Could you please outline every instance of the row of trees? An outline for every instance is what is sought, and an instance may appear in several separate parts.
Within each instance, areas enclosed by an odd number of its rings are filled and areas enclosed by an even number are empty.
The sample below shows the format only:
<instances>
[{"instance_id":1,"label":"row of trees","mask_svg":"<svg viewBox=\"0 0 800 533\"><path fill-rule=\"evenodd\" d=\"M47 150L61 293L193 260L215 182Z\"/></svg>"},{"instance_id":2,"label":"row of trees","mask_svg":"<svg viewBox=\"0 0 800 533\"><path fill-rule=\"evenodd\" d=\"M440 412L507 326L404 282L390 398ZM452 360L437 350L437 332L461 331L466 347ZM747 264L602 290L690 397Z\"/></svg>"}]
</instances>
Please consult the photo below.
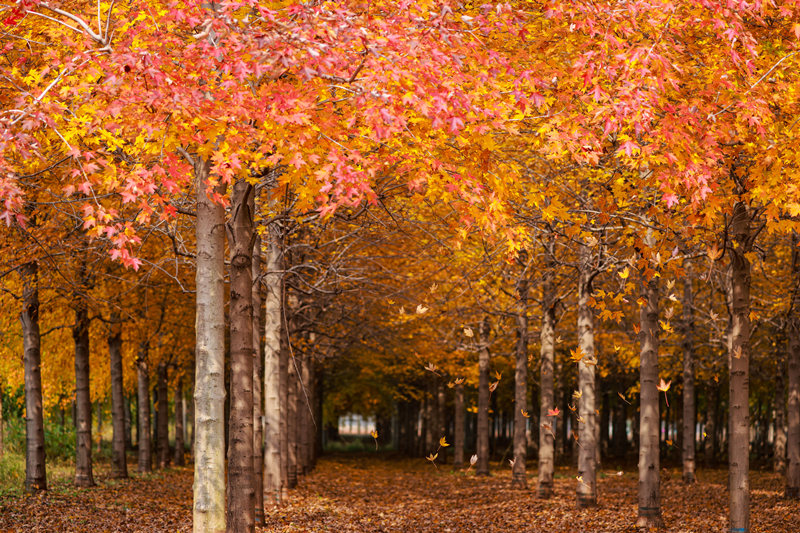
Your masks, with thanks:
<instances>
[{"instance_id":1,"label":"row of trees","mask_svg":"<svg viewBox=\"0 0 800 533\"><path fill-rule=\"evenodd\" d=\"M34 437L43 417L40 371L64 377L40 362L38 278L46 270L50 303L69 301L68 311L48 305L48 324L73 331L75 404L77 435L76 482L91 484L91 368L106 367L92 358L90 321L123 323L123 347L136 345L140 419L147 420L149 351L194 360L194 524L197 531L252 530L257 504L260 442L265 442L263 493L273 495L291 479L292 445L284 444L293 413L311 412L313 365L297 361L340 357L367 388L362 405L386 395L384 376L395 378L388 395L419 400L425 373L448 373L455 387L477 383L477 470L488 469L488 408L503 374L489 375L490 355L515 321L514 372L514 484L524 485L527 372L530 353L529 300L541 304L539 434L540 494L549 493L556 410L553 382L565 320L576 325L561 358L578 366L569 409L578 453L577 501L582 507L596 504L597 374L639 367L639 384L621 393L625 402L640 397L640 525L659 525L659 391L667 392L670 376L659 375L659 333L675 335L671 320L678 308L683 315L684 424L692 424L691 375L700 332L708 333L704 362L727 352L731 529L749 530L750 366L754 325L785 325L787 343L796 346L795 300L788 302L785 238L796 230L795 142L797 7L703 2L587 2L481 5L402 2L272 5L186 2L179 5L50 3L28 0L7 7L4 22L15 37L5 48L0 191L7 258L8 297L22 299L27 419ZM788 493L797 485L797 361L788 359ZM775 271L763 281L781 296L771 308L753 300L752 263ZM225 354L230 353L226 494ZM695 306L703 282L724 295ZM604 340L596 321L626 326ZM111 397L119 399L119 363L114 364ZM684 285L683 306L672 291L678 280L697 279ZM260 298L264 299L263 369L260 327ZM42 464L36 435L29 454ZM265 268L260 263L257 233L263 240ZM336 379L329 398L347 390ZM703 311L710 320L694 331Z\"/></svg>"}]
</instances>

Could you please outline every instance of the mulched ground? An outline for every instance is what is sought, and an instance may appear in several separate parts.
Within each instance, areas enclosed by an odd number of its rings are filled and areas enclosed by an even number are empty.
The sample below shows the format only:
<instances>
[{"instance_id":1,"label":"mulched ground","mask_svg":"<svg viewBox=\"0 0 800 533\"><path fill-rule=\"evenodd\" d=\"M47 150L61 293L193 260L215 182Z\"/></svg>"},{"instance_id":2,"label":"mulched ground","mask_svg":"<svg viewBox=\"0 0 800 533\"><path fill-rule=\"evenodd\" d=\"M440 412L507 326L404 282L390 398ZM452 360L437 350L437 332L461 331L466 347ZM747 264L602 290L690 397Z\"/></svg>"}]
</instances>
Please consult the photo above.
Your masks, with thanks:
<instances>
[{"instance_id":1,"label":"mulched ground","mask_svg":"<svg viewBox=\"0 0 800 533\"><path fill-rule=\"evenodd\" d=\"M338 455L324 458L290 495L290 502L283 507L267 510L266 522L259 532L540 532L633 532L637 506L636 497L637 478L635 472L626 472L621 476L604 469L598 482L599 505L596 509L578 510L575 505L575 471L564 468L557 470L554 498L546 501L537 499L533 490L522 491L510 489L510 467L496 465L492 476L479 478L471 472L455 471L448 465L435 466L424 459L387 460L379 455ZM191 467L167 470L122 481L108 479L100 469L97 488L76 490L66 481L56 482L50 491L42 495L8 498L0 502L0 531L49 532L164 532L191 531ZM684 486L677 471L665 471L662 480L662 511L669 533L713 533L727 531L727 472L723 470L700 470L698 484ZM751 500L752 532L800 533L800 502L783 500L783 478L772 473L751 472ZM535 472L530 473L531 486L535 485Z\"/></svg>"}]
</instances>

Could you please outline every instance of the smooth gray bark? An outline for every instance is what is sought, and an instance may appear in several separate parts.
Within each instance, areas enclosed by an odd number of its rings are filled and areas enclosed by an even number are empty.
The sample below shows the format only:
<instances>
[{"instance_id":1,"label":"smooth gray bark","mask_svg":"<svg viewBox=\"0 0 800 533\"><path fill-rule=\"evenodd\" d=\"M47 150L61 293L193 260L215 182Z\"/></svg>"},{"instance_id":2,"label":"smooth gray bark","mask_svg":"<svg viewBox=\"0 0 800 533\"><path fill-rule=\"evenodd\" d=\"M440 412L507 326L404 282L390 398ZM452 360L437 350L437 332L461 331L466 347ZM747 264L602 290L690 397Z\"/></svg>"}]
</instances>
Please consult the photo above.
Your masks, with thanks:
<instances>
[{"instance_id":1,"label":"smooth gray bark","mask_svg":"<svg viewBox=\"0 0 800 533\"><path fill-rule=\"evenodd\" d=\"M488 345L490 329L488 319L484 319L481 323L480 329L479 368L478 407L477 420L477 441L476 450L478 458L476 468L476 475L489 475L489 402L490 398L489 383L489 374L490 354Z\"/></svg>"},{"instance_id":2,"label":"smooth gray bark","mask_svg":"<svg viewBox=\"0 0 800 533\"><path fill-rule=\"evenodd\" d=\"M553 493L555 450L554 444L557 425L559 421L558 416L548 416L549 411L556 408L554 389L555 331L555 292L553 284L554 268L553 254L554 250L553 242L549 241L546 246L545 255L545 268L542 289L542 326L540 336L540 406L539 427L538 474L537 494L541 498L550 498Z\"/></svg>"},{"instance_id":3,"label":"smooth gray bark","mask_svg":"<svg viewBox=\"0 0 800 533\"><path fill-rule=\"evenodd\" d=\"M657 279L654 275L650 280L642 280L645 304L640 307L640 429L638 474L639 478L638 493L638 514L636 526L641 529L662 529L664 525L660 508L660 426L658 377L658 312L659 296Z\"/></svg>"},{"instance_id":4,"label":"smooth gray bark","mask_svg":"<svg viewBox=\"0 0 800 533\"><path fill-rule=\"evenodd\" d=\"M515 358L515 394L514 413L512 487L523 489L527 488L526 466L527 450L527 418L523 412L527 405L528 341L528 289L527 270L524 264L521 260L523 270L517 283L518 308L517 313L517 340Z\"/></svg>"},{"instance_id":5,"label":"smooth gray bark","mask_svg":"<svg viewBox=\"0 0 800 533\"><path fill-rule=\"evenodd\" d=\"M683 338L682 342L683 360L683 370L682 379L683 383L682 452L682 477L684 482L693 484L696 480L695 471L696 464L695 459L696 436L695 431L696 419L694 373L694 319L693 310L694 306L691 269L687 267L687 274L684 283L683 309L682 313L683 323Z\"/></svg>"},{"instance_id":6,"label":"smooth gray bark","mask_svg":"<svg viewBox=\"0 0 800 533\"><path fill-rule=\"evenodd\" d=\"M254 356L253 361L253 466L255 509L255 524L262 524L264 520L264 459L263 372L264 364L261 340L263 334L261 286L261 240L256 232L252 252L252 282L253 336L252 340Z\"/></svg>"},{"instance_id":7,"label":"smooth gray bark","mask_svg":"<svg viewBox=\"0 0 800 533\"><path fill-rule=\"evenodd\" d=\"M266 270L264 278L265 294L264 374L264 470L263 479L264 503L268 506L278 505L281 501L281 453L280 446L281 422L280 377L281 340L282 272L283 268L279 240L279 229L276 223L272 223L267 229L268 240L266 246Z\"/></svg>"},{"instance_id":8,"label":"smooth gray bark","mask_svg":"<svg viewBox=\"0 0 800 533\"><path fill-rule=\"evenodd\" d=\"M728 247L729 263L727 275L728 293L728 304L731 316L730 333L728 338L729 384L730 411L728 440L729 453L730 531L743 532L750 532L749 451L749 405L750 309L750 290L751 282L750 263L746 255L752 248L749 210L743 202L736 202L729 228L729 238L733 245Z\"/></svg>"},{"instance_id":9,"label":"smooth gray bark","mask_svg":"<svg viewBox=\"0 0 800 533\"><path fill-rule=\"evenodd\" d=\"M592 279L591 258L592 254L588 246L580 245L580 256L578 306L578 333L579 347L583 356L578 365L578 386L581 397L577 400L579 420L578 425L578 465L577 502L579 507L588 507L595 506L597 502L596 473L595 388L595 347L593 313L588 304L592 291L591 283Z\"/></svg>"},{"instance_id":10,"label":"smooth gray bark","mask_svg":"<svg viewBox=\"0 0 800 533\"><path fill-rule=\"evenodd\" d=\"M225 500L225 472L224 413L225 395L224 372L225 352L224 281L224 212L222 206L211 200L209 188L209 162L198 159L195 163L196 193L196 234L197 248L196 271L196 358L194 404L195 460L193 494L193 532L198 533L218 533L226 529Z\"/></svg>"}]
</instances>

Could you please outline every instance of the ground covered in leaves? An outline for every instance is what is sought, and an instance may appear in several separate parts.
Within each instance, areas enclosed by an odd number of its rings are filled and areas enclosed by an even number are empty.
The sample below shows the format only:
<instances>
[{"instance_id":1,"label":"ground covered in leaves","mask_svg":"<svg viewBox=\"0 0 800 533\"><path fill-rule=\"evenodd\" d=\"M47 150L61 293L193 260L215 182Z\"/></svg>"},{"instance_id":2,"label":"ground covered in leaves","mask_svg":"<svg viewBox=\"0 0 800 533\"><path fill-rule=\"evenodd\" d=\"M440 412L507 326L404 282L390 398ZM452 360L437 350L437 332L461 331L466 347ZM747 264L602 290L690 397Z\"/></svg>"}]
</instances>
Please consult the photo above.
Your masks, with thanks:
<instances>
[{"instance_id":1,"label":"ground covered in leaves","mask_svg":"<svg viewBox=\"0 0 800 533\"><path fill-rule=\"evenodd\" d=\"M450 465L435 466L423 459L390 460L376 455L339 455L323 458L314 472L304 478L298 488L290 492L291 501L284 507L268 510L263 532L502 532L635 532L637 473L628 470L621 475L612 470L603 470L599 479L599 507L580 511L574 505L575 471L564 468L557 471L554 499L545 501L535 498L535 492L510 489L510 467L497 465L491 477L476 478L472 472L454 471ZM76 490L65 479L55 482L50 492L35 496L7 496L0 500L0 531L85 531L100 532L191 531L191 468L171 469L123 481L109 480L101 468L97 488ZM662 480L663 515L669 532L679 533L690 532L713 533L727 531L727 472L723 470L700 470L698 484L685 486L676 470L665 471ZM793 533L800 531L800 503L782 499L783 479L776 474L755 471L751 473L752 532ZM535 486L535 470L529 473L531 486Z\"/></svg>"}]
</instances>

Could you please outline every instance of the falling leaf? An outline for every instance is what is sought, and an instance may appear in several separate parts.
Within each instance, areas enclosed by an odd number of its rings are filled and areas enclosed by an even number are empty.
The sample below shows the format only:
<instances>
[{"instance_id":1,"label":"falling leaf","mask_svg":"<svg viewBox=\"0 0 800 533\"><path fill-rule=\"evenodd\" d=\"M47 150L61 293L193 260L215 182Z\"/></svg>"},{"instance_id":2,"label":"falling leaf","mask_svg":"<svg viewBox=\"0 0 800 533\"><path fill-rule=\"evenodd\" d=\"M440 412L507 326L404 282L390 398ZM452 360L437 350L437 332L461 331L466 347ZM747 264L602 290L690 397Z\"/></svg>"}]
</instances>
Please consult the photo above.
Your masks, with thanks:
<instances>
[{"instance_id":1,"label":"falling leaf","mask_svg":"<svg viewBox=\"0 0 800 533\"><path fill-rule=\"evenodd\" d=\"M664 315L667 320L671 319L674 313L674 307L670 307L664 311Z\"/></svg>"},{"instance_id":2,"label":"falling leaf","mask_svg":"<svg viewBox=\"0 0 800 533\"><path fill-rule=\"evenodd\" d=\"M423 368L426 370L438 375L437 368L432 362L430 362Z\"/></svg>"},{"instance_id":3,"label":"falling leaf","mask_svg":"<svg viewBox=\"0 0 800 533\"><path fill-rule=\"evenodd\" d=\"M441 437L439 441L439 445L442 447L446 447L450 446L450 444L446 442L446 439L444 435L443 437Z\"/></svg>"},{"instance_id":4,"label":"falling leaf","mask_svg":"<svg viewBox=\"0 0 800 533\"><path fill-rule=\"evenodd\" d=\"M716 321L718 318L720 316L713 311L709 311L709 315L712 320L712 321Z\"/></svg>"},{"instance_id":5,"label":"falling leaf","mask_svg":"<svg viewBox=\"0 0 800 533\"><path fill-rule=\"evenodd\" d=\"M740 359L743 355L743 351L741 345L737 346L733 349L733 357L736 359Z\"/></svg>"},{"instance_id":6,"label":"falling leaf","mask_svg":"<svg viewBox=\"0 0 800 533\"><path fill-rule=\"evenodd\" d=\"M562 337L560 335L555 339L556 344L562 343L563 341Z\"/></svg>"},{"instance_id":7,"label":"falling leaf","mask_svg":"<svg viewBox=\"0 0 800 533\"><path fill-rule=\"evenodd\" d=\"M406 312L403 306L402 305L399 309L399 314L404 315Z\"/></svg>"},{"instance_id":8,"label":"falling leaf","mask_svg":"<svg viewBox=\"0 0 800 533\"><path fill-rule=\"evenodd\" d=\"M622 271L618 272L619 277L623 279L624 280L628 278L630 273L629 268L626 266Z\"/></svg>"},{"instance_id":9,"label":"falling leaf","mask_svg":"<svg viewBox=\"0 0 800 533\"><path fill-rule=\"evenodd\" d=\"M576 408L577 409L575 405L571 404L572 405L568 405L569 409L574 412L576 412Z\"/></svg>"},{"instance_id":10,"label":"falling leaf","mask_svg":"<svg viewBox=\"0 0 800 533\"><path fill-rule=\"evenodd\" d=\"M495 376L497 381L500 381L502 376L502 375L499 371L495 370L494 374Z\"/></svg>"},{"instance_id":11,"label":"falling leaf","mask_svg":"<svg viewBox=\"0 0 800 533\"><path fill-rule=\"evenodd\" d=\"M666 285L667 289L671 291L674 288L675 284L675 280L668 280L666 283Z\"/></svg>"},{"instance_id":12,"label":"falling leaf","mask_svg":"<svg viewBox=\"0 0 800 533\"><path fill-rule=\"evenodd\" d=\"M578 348L574 350L570 350L570 357L572 361L576 363L580 362L584 355L582 350L580 346Z\"/></svg>"},{"instance_id":13,"label":"falling leaf","mask_svg":"<svg viewBox=\"0 0 800 533\"><path fill-rule=\"evenodd\" d=\"M708 249L707 254L709 258L711 261L715 261L719 259L722 255L722 250L718 248L716 242L713 246Z\"/></svg>"},{"instance_id":14,"label":"falling leaf","mask_svg":"<svg viewBox=\"0 0 800 533\"><path fill-rule=\"evenodd\" d=\"M428 455L426 458L428 460L432 462L434 462L438 457L438 451L437 453L433 453Z\"/></svg>"},{"instance_id":15,"label":"falling leaf","mask_svg":"<svg viewBox=\"0 0 800 533\"><path fill-rule=\"evenodd\" d=\"M674 442L670 439L668 439L664 442L666 442L667 446L671 447L673 443Z\"/></svg>"},{"instance_id":16,"label":"falling leaf","mask_svg":"<svg viewBox=\"0 0 800 533\"><path fill-rule=\"evenodd\" d=\"M512 469L517 461L514 459L508 459L509 463L511 467Z\"/></svg>"},{"instance_id":17,"label":"falling leaf","mask_svg":"<svg viewBox=\"0 0 800 533\"><path fill-rule=\"evenodd\" d=\"M556 407L552 409L548 409L547 416L550 417L556 417L560 416L560 411L558 407Z\"/></svg>"},{"instance_id":18,"label":"falling leaf","mask_svg":"<svg viewBox=\"0 0 800 533\"><path fill-rule=\"evenodd\" d=\"M378 438L378 434L376 429L374 429L370 431L370 436L371 434L372 438L376 439Z\"/></svg>"},{"instance_id":19,"label":"falling leaf","mask_svg":"<svg viewBox=\"0 0 800 533\"><path fill-rule=\"evenodd\" d=\"M489 389L490 392L494 392L498 386L499 384L499 382L494 382L490 384Z\"/></svg>"},{"instance_id":20,"label":"falling leaf","mask_svg":"<svg viewBox=\"0 0 800 533\"><path fill-rule=\"evenodd\" d=\"M670 321L665 321L659 320L659 323L661 327L665 332L670 333L674 330L673 329L669 322Z\"/></svg>"},{"instance_id":21,"label":"falling leaf","mask_svg":"<svg viewBox=\"0 0 800 533\"><path fill-rule=\"evenodd\" d=\"M464 383L465 379L466 378L459 377L454 380L455 385L460 385Z\"/></svg>"},{"instance_id":22,"label":"falling leaf","mask_svg":"<svg viewBox=\"0 0 800 533\"><path fill-rule=\"evenodd\" d=\"M614 349L616 353L617 352L621 350L621 347L617 345L614 345Z\"/></svg>"},{"instance_id":23,"label":"falling leaf","mask_svg":"<svg viewBox=\"0 0 800 533\"><path fill-rule=\"evenodd\" d=\"M633 326L633 330L636 335L638 335L639 334L641 329L640 326L641 325L635 324Z\"/></svg>"},{"instance_id":24,"label":"falling leaf","mask_svg":"<svg viewBox=\"0 0 800 533\"><path fill-rule=\"evenodd\" d=\"M664 392L666 406L669 407L668 397L667 396L667 391L669 390L671 383L671 379L669 382L665 382L662 377L659 384L657 387L658 390Z\"/></svg>"},{"instance_id":25,"label":"falling leaf","mask_svg":"<svg viewBox=\"0 0 800 533\"><path fill-rule=\"evenodd\" d=\"M678 302L678 298L674 295L676 294L670 294L668 297L669 300L673 302Z\"/></svg>"},{"instance_id":26,"label":"falling leaf","mask_svg":"<svg viewBox=\"0 0 800 533\"><path fill-rule=\"evenodd\" d=\"M473 466L477 463L478 459L478 455L476 454L475 454L471 456L470 461L470 465L474 465Z\"/></svg>"},{"instance_id":27,"label":"falling leaf","mask_svg":"<svg viewBox=\"0 0 800 533\"><path fill-rule=\"evenodd\" d=\"M583 417L579 416L577 418L577 422L580 423L585 423L585 419Z\"/></svg>"},{"instance_id":28,"label":"falling leaf","mask_svg":"<svg viewBox=\"0 0 800 533\"><path fill-rule=\"evenodd\" d=\"M582 396L582 392L577 390L573 392L572 397L577 400L581 398Z\"/></svg>"},{"instance_id":29,"label":"falling leaf","mask_svg":"<svg viewBox=\"0 0 800 533\"><path fill-rule=\"evenodd\" d=\"M420 314L419 315L423 314L427 312L429 308L421 304L419 304L416 308L416 314Z\"/></svg>"},{"instance_id":30,"label":"falling leaf","mask_svg":"<svg viewBox=\"0 0 800 533\"><path fill-rule=\"evenodd\" d=\"M431 294L435 293L438 288L438 284L434 283L430 286L429 291Z\"/></svg>"},{"instance_id":31,"label":"falling leaf","mask_svg":"<svg viewBox=\"0 0 800 533\"><path fill-rule=\"evenodd\" d=\"M519 410L521 411L522 416L526 418L530 418L530 416L528 412L524 409Z\"/></svg>"},{"instance_id":32,"label":"falling leaf","mask_svg":"<svg viewBox=\"0 0 800 533\"><path fill-rule=\"evenodd\" d=\"M621 392L618 392L618 396L626 403L629 405L631 405L626 398Z\"/></svg>"},{"instance_id":33,"label":"falling leaf","mask_svg":"<svg viewBox=\"0 0 800 533\"><path fill-rule=\"evenodd\" d=\"M463 331L465 336L471 338L474 336L473 330L469 327L465 327Z\"/></svg>"}]
</instances>

